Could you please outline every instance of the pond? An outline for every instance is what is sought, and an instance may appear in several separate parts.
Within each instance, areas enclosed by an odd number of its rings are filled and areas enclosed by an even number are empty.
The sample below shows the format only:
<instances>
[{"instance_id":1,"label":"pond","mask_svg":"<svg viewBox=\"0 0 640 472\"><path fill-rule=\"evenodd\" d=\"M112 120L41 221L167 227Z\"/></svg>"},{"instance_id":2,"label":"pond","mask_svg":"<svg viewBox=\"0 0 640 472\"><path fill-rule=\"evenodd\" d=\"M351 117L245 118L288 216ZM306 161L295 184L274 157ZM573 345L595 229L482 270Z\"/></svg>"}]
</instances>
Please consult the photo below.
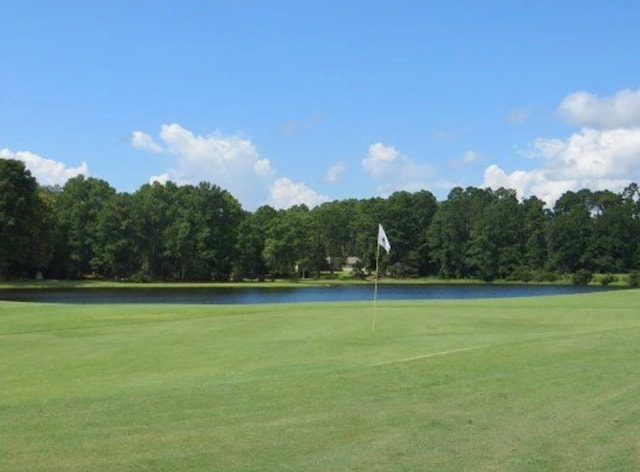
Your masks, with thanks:
<instances>
[{"instance_id":1,"label":"pond","mask_svg":"<svg viewBox=\"0 0 640 472\"><path fill-rule=\"evenodd\" d=\"M106 303L217 304L243 304L374 300L374 285L326 285L328 286L280 287L224 287L144 288L101 288L7 289L0 289L0 300L57 303L97 304ZM617 289L604 287L537 285L505 285L483 284L474 285L392 284L378 285L377 300L440 300L524 297L585 293Z\"/></svg>"}]
</instances>

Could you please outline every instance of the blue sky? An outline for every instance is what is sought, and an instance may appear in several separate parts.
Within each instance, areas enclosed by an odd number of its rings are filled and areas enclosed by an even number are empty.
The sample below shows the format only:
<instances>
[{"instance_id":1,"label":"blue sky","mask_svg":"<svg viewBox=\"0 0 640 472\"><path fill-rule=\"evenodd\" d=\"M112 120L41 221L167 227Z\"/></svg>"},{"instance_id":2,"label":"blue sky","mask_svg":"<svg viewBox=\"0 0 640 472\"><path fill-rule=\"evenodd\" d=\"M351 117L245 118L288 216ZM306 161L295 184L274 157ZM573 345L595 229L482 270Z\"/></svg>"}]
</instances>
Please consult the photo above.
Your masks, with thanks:
<instances>
[{"instance_id":1,"label":"blue sky","mask_svg":"<svg viewBox=\"0 0 640 472\"><path fill-rule=\"evenodd\" d=\"M7 1L0 3L2 34L0 41L0 158L22 158L41 184L60 184L79 173L103 179L120 191L133 192L146 182L171 180L181 184L209 181L230 191L250 211L265 203L282 209L301 202L311 206L333 199L384 197L397 190L429 190L443 201L453 186L511 187L522 197L535 195L551 203L565 191L583 188L619 190L631 182L640 182L640 63L638 59L640 3L629 1L366 1L134 1Z\"/></svg>"}]
</instances>

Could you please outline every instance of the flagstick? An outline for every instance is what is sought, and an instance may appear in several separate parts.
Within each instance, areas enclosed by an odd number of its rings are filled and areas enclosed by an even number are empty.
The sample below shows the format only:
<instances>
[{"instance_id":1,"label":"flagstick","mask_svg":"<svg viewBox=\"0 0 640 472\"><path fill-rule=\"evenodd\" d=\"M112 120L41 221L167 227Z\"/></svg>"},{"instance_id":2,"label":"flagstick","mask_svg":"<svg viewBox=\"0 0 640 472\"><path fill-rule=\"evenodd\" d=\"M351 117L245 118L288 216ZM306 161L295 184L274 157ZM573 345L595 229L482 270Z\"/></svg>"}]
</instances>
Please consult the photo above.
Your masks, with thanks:
<instances>
[{"instance_id":1,"label":"flagstick","mask_svg":"<svg viewBox=\"0 0 640 472\"><path fill-rule=\"evenodd\" d=\"M376 315L377 307L377 287L378 283L379 263L380 246L381 245L377 244L376 265L376 270L374 286L374 298L373 315L372 328L372 332L375 332Z\"/></svg>"}]
</instances>

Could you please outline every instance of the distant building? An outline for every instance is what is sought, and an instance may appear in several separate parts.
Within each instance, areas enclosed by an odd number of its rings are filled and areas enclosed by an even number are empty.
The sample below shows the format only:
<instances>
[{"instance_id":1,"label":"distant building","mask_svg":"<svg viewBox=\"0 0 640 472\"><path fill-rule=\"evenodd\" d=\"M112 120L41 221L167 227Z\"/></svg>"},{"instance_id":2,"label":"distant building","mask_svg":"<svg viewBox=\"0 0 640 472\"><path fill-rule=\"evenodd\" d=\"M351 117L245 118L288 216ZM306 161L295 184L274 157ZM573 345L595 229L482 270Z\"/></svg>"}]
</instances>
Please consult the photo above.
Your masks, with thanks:
<instances>
[{"instance_id":1,"label":"distant building","mask_svg":"<svg viewBox=\"0 0 640 472\"><path fill-rule=\"evenodd\" d=\"M361 263L361 259L355 256L348 256L345 260L342 270L346 272L348 272L353 271L353 270L357 265Z\"/></svg>"}]
</instances>

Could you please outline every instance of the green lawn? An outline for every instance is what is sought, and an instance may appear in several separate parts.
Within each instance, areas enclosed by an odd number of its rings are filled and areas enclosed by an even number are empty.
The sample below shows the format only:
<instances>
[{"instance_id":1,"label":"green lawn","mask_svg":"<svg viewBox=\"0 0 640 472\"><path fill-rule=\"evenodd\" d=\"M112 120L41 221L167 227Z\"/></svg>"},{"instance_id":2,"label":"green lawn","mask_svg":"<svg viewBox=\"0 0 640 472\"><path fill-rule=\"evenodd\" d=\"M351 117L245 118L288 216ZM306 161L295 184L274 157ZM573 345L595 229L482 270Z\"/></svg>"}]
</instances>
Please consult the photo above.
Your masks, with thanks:
<instances>
[{"instance_id":1,"label":"green lawn","mask_svg":"<svg viewBox=\"0 0 640 472\"><path fill-rule=\"evenodd\" d=\"M640 290L627 290L592 294L504 300L378 302L376 332L370 330L373 310L370 302L235 306L102 305L47 305L0 302L0 471L391 471L640 471Z\"/></svg>"}]
</instances>

